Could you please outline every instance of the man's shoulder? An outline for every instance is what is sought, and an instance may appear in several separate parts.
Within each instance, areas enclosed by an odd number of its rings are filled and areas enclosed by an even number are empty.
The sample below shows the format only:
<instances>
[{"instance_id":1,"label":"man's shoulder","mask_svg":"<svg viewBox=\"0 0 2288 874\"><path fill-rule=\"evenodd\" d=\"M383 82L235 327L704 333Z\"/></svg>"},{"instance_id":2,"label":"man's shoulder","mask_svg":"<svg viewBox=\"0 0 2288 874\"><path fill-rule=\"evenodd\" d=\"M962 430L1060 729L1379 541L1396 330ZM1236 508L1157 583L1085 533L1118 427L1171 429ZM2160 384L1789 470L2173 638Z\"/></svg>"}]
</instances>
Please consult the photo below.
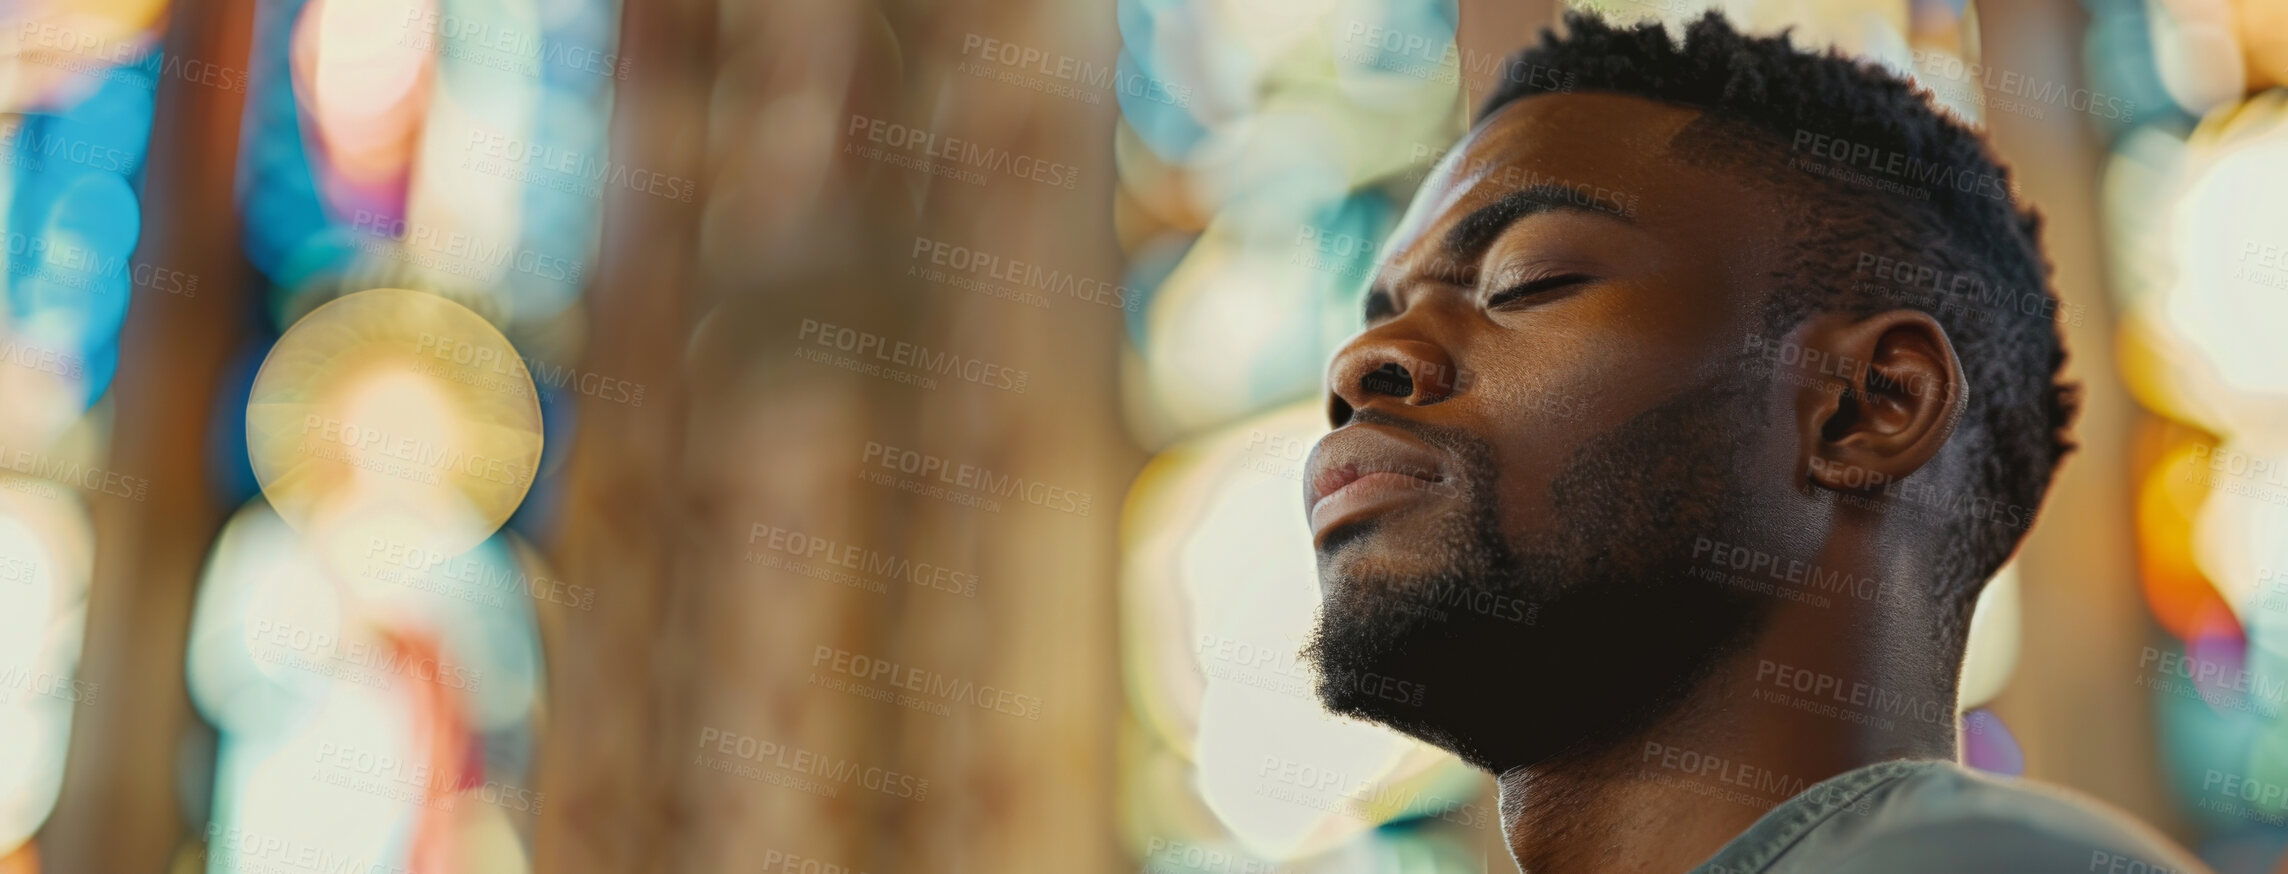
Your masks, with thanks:
<instances>
[{"instance_id":1,"label":"man's shoulder","mask_svg":"<svg viewBox=\"0 0 2288 874\"><path fill-rule=\"evenodd\" d=\"M1880 874L1911 871L2014 872L2076 872L2080 874L2200 874L2208 869L2154 829L2094 799L2032 781L1981 774L1951 763L1933 762L1905 770L1900 777L1870 790L1864 798L1835 812L1769 869L1775 874L1816 871Z\"/></svg>"}]
</instances>

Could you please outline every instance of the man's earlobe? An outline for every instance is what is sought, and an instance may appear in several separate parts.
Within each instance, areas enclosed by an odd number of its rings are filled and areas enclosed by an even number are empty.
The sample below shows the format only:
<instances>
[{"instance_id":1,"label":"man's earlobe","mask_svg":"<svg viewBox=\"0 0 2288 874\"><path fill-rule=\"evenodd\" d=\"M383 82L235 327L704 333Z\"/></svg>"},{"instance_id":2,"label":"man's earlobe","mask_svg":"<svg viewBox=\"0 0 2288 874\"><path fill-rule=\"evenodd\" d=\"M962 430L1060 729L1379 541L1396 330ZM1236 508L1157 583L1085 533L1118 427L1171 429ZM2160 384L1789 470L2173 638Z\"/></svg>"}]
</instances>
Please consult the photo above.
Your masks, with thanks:
<instances>
[{"instance_id":1,"label":"man's earlobe","mask_svg":"<svg viewBox=\"0 0 2288 874\"><path fill-rule=\"evenodd\" d=\"M1914 473L1936 456L1952 433L1967 402L1967 386L1947 332L1929 314L1913 310L1893 310L1862 318L1836 314L1813 319L1801 333L1807 365L1817 356L1815 379L1803 380L1798 396L1805 471L1811 486L1853 492L1877 489Z\"/></svg>"}]
</instances>

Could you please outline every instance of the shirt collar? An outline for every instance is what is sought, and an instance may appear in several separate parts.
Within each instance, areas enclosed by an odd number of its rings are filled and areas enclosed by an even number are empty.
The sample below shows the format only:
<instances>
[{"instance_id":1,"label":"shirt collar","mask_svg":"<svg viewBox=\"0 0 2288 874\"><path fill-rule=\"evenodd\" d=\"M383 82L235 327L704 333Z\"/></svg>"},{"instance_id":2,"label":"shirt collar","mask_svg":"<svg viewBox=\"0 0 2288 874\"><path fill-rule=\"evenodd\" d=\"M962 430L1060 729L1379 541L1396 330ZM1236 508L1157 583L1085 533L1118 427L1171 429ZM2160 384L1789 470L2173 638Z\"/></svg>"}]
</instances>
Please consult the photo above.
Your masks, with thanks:
<instances>
[{"instance_id":1,"label":"shirt collar","mask_svg":"<svg viewBox=\"0 0 2288 874\"><path fill-rule=\"evenodd\" d=\"M1915 771L1948 763L1934 760L1892 760L1858 768L1828 779L1779 804L1689 874L1760 874L1811 832L1839 812L1859 807L1870 792Z\"/></svg>"}]
</instances>

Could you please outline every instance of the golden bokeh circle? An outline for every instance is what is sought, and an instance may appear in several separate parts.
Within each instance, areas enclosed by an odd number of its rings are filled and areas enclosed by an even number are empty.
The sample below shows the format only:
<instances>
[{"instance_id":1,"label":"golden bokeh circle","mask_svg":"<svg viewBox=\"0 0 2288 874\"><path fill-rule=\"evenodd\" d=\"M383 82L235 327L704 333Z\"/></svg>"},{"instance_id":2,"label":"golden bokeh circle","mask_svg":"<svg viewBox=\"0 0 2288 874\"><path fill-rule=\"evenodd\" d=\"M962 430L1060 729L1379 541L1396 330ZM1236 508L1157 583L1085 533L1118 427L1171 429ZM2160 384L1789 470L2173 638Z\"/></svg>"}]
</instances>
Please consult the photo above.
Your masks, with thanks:
<instances>
[{"instance_id":1,"label":"golden bokeh circle","mask_svg":"<svg viewBox=\"0 0 2288 874\"><path fill-rule=\"evenodd\" d=\"M380 287L346 296L315 309L289 328L269 352L254 380L247 410L247 444L254 474L279 517L333 555L457 555L493 535L522 502L538 469L543 443L541 419L533 380L512 344L485 319L466 307L430 293Z\"/></svg>"}]
</instances>

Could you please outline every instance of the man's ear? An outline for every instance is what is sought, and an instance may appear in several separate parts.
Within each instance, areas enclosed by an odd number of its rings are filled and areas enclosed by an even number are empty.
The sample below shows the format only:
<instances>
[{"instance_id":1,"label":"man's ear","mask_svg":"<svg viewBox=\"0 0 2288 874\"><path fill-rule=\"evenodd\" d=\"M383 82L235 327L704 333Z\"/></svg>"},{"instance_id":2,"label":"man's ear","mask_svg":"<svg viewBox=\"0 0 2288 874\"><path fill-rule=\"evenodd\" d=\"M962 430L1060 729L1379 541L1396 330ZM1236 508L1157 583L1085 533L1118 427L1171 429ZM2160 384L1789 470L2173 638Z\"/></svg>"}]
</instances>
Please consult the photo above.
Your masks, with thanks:
<instances>
[{"instance_id":1,"label":"man's ear","mask_svg":"<svg viewBox=\"0 0 2288 874\"><path fill-rule=\"evenodd\" d=\"M1893 310L1866 317L1830 313L1808 321L1798 334L1805 354L1802 366L1818 378L1799 381L1804 388L1797 393L1803 467L1812 486L1850 492L1870 490L1910 475L1934 458L1951 434L1969 399L1958 359L1944 330L1929 314L1913 310Z\"/></svg>"}]
</instances>

